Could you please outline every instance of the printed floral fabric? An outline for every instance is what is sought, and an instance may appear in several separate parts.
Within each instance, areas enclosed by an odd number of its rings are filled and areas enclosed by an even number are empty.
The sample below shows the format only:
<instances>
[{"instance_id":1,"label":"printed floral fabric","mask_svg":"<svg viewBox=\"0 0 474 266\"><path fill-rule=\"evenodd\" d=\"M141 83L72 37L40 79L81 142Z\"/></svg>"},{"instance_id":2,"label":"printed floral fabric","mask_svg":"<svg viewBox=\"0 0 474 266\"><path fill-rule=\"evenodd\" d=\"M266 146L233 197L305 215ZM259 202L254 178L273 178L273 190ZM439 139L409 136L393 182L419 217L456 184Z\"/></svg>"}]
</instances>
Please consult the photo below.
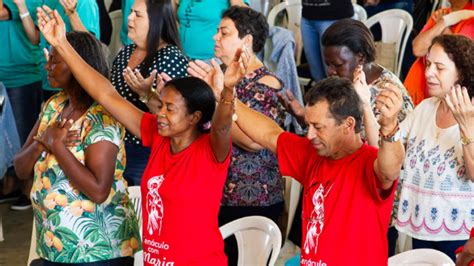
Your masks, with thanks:
<instances>
[{"instance_id":1,"label":"printed floral fabric","mask_svg":"<svg viewBox=\"0 0 474 266\"><path fill-rule=\"evenodd\" d=\"M81 143L77 146L69 149L83 165L85 161L85 152L88 146L101 141L108 141L118 146L119 150L116 161L114 180L109 196L106 201L101 204L96 204L71 184L52 153L43 152L34 166L34 182L31 192L31 196L36 227L37 245L37 254L48 261L64 263L80 263L107 260L131 255L141 248L139 229L137 219L127 193L127 184L122 175L124 170L125 162L125 153L123 144L124 128L109 115L102 106L94 103L81 118L74 122L71 130L80 130ZM42 134L49 125L61 119L60 115L68 101L68 97L61 91L52 97L43 107L38 134Z\"/></svg>"},{"instance_id":2,"label":"printed floral fabric","mask_svg":"<svg viewBox=\"0 0 474 266\"><path fill-rule=\"evenodd\" d=\"M421 240L437 241L463 240L468 239L470 230L474 224L474 182L470 181L466 174L462 145L460 141L460 130L458 124L445 128L439 128L436 124L436 113L441 99L433 97L422 101L400 126L404 143L406 144L406 156L401 174L402 184L396 226L399 231Z\"/></svg>"},{"instance_id":3,"label":"printed floral fabric","mask_svg":"<svg viewBox=\"0 0 474 266\"><path fill-rule=\"evenodd\" d=\"M283 201L283 183L276 156L267 150L263 150L256 152L249 152L233 144L231 162L228 173L222 201L222 205L227 206L269 206ZM265 67L261 67L252 73L246 75L239 83L236 87L237 97L244 103L251 108L269 117L283 127L285 112L282 105L278 102L277 92L280 91L258 82L263 77L269 75L278 79L282 85L283 84L278 78Z\"/></svg>"}]
</instances>

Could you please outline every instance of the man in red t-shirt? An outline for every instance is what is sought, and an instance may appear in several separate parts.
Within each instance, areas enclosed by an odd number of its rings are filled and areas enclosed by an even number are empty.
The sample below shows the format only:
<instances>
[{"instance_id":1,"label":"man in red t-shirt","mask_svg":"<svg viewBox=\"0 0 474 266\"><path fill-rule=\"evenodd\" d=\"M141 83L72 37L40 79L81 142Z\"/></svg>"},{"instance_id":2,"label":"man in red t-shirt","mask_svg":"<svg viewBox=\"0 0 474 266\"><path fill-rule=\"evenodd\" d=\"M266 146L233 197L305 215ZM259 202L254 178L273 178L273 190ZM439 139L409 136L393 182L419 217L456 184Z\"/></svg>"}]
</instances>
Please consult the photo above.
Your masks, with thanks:
<instances>
[{"instance_id":1,"label":"man in red t-shirt","mask_svg":"<svg viewBox=\"0 0 474 266\"><path fill-rule=\"evenodd\" d=\"M404 149L399 139L397 115L401 108L402 98L399 90L387 87L377 98L377 107L380 112L379 121L380 149L368 146L360 137L362 118L362 104L360 99L349 80L336 77L331 77L318 83L306 96L307 105L305 119L308 126L307 139L285 132L272 121L250 109L240 102L237 103L236 110L238 117L237 124L248 136L263 147L277 154L282 175L295 177L304 186L302 220L303 218L303 230L301 258L301 265L387 265L387 233L394 193L404 155ZM363 118L366 125L371 122Z\"/></svg>"}]
</instances>

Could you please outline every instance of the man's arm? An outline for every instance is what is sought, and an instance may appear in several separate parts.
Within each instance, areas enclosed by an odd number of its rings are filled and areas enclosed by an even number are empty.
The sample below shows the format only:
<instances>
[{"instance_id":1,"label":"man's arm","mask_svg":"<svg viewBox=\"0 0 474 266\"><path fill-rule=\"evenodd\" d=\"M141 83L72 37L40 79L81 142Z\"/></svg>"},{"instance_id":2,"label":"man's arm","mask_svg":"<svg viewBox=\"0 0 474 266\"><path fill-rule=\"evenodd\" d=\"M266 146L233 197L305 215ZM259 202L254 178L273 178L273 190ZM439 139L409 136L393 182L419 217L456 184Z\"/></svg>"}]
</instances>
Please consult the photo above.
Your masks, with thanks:
<instances>
[{"instance_id":1,"label":"man's arm","mask_svg":"<svg viewBox=\"0 0 474 266\"><path fill-rule=\"evenodd\" d=\"M240 101L236 99L236 104L235 111L238 117L237 124L242 131L251 139L263 147L267 149L276 154L277 152L277 141L280 134L284 132L275 122L266 116L258 112L251 109L244 104Z\"/></svg>"},{"instance_id":2,"label":"man's arm","mask_svg":"<svg viewBox=\"0 0 474 266\"><path fill-rule=\"evenodd\" d=\"M392 187L393 183L399 176L401 168L405 155L404 148L400 140L400 134L398 122L398 113L400 112L403 101L401 91L393 87L388 87L378 95L376 102L376 107L380 112L379 122L380 126L379 132L380 136L380 143L379 145L378 156L374 163L374 170L379 179L380 189L386 190Z\"/></svg>"}]
</instances>

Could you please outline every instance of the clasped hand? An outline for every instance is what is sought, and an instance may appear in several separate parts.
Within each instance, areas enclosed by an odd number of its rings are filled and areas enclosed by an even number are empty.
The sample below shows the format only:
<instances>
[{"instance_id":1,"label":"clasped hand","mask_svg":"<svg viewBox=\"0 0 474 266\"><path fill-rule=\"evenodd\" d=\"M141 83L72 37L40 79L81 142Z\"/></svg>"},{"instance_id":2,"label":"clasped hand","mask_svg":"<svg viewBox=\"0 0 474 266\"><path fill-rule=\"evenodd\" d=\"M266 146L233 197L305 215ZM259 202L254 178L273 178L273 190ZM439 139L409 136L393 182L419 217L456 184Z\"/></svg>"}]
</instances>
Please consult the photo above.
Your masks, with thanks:
<instances>
[{"instance_id":1,"label":"clasped hand","mask_svg":"<svg viewBox=\"0 0 474 266\"><path fill-rule=\"evenodd\" d=\"M47 151L52 151L56 145L64 145L67 147L71 147L76 146L78 142L80 142L80 130L70 130L73 124L73 120L62 120L61 122L59 121L55 122L51 125L47 127L45 131L34 138L37 141L44 146Z\"/></svg>"}]
</instances>

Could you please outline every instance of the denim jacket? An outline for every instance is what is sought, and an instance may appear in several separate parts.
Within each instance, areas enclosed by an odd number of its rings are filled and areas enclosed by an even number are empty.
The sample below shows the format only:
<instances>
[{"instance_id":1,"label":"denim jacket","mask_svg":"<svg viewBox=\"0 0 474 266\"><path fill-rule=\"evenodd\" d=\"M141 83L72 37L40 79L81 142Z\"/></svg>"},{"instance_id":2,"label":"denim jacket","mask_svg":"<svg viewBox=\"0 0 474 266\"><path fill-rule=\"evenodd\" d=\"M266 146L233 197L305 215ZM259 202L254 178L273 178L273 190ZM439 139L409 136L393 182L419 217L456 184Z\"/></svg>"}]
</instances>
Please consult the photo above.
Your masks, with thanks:
<instances>
[{"instance_id":1,"label":"denim jacket","mask_svg":"<svg viewBox=\"0 0 474 266\"><path fill-rule=\"evenodd\" d=\"M14 118L12 109L6 90L5 86L0 81L0 179L2 179L6 171L9 167L13 165L13 158L20 148L20 143L18 134Z\"/></svg>"}]
</instances>

